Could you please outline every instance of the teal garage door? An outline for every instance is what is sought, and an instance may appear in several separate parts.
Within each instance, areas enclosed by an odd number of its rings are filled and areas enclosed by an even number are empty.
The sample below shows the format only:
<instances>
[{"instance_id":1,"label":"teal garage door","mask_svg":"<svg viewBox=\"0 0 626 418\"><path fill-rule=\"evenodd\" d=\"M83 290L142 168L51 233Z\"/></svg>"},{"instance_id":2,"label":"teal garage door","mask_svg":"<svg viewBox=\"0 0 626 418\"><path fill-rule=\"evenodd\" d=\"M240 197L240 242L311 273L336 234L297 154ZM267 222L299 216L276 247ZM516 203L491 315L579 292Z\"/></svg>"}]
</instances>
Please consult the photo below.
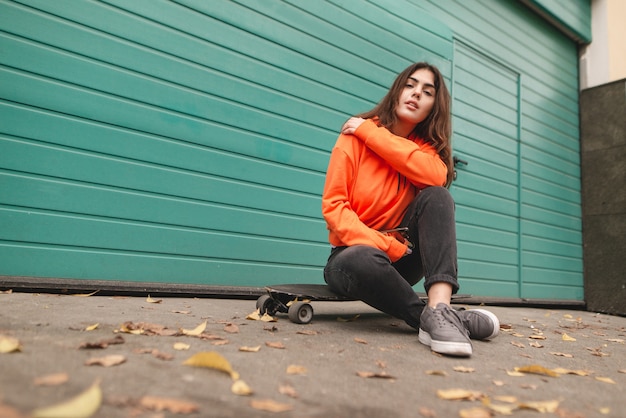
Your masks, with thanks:
<instances>
[{"instance_id":1,"label":"teal garage door","mask_svg":"<svg viewBox=\"0 0 626 418\"><path fill-rule=\"evenodd\" d=\"M240 286L256 286L284 282L322 282L321 271L329 250L325 226L320 213L320 198L329 153L342 123L349 115L366 110L381 98L397 73L415 60L430 60L451 80L453 47L452 32L412 4L395 2L393 10L362 1L354 14L354 2L276 1L132 0L83 1L65 0L1 0L0 5L0 270L1 276Z\"/></svg>"},{"instance_id":2,"label":"teal garage door","mask_svg":"<svg viewBox=\"0 0 626 418\"><path fill-rule=\"evenodd\" d=\"M413 1L454 30L455 44L453 82L454 152L469 165L458 167L458 179L452 188L457 204L460 279L463 291L477 295L515 297L528 299L583 300L583 283L578 101L578 55L576 43L536 15L520 2L512 1ZM569 18L582 21L591 17L589 8L573 7L566 10Z\"/></svg>"}]
</instances>

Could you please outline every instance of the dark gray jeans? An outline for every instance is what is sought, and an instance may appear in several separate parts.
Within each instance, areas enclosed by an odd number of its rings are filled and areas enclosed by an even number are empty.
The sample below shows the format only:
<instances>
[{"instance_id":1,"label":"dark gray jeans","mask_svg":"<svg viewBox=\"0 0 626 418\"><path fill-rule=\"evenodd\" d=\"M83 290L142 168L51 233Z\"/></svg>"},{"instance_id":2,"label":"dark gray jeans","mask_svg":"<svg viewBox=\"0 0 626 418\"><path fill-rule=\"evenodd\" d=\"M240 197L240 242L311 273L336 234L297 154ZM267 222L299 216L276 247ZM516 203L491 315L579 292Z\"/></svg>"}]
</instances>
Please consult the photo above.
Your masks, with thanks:
<instances>
[{"instance_id":1,"label":"dark gray jeans","mask_svg":"<svg viewBox=\"0 0 626 418\"><path fill-rule=\"evenodd\" d=\"M409 228L409 239L415 246L412 253L392 264L386 253L376 248L363 245L333 248L324 271L325 280L332 290L340 294L356 298L381 311L403 320L417 330L424 304L412 288L421 278L425 276L424 287L427 293L432 284L438 282L447 282L453 286L453 293L458 292L457 271L457 254L454 212L454 202L448 190L443 187L429 187L421 191L410 205L401 225Z\"/></svg>"}]
</instances>

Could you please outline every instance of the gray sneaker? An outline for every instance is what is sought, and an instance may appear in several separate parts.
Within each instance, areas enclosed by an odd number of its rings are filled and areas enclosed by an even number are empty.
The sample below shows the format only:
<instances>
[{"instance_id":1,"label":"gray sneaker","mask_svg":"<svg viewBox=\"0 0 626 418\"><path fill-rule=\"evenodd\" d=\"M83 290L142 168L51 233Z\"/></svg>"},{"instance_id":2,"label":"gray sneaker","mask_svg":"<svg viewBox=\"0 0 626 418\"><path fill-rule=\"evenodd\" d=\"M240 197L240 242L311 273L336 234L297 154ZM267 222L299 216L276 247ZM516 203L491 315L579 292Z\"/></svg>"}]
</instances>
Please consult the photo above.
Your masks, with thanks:
<instances>
[{"instance_id":1,"label":"gray sneaker","mask_svg":"<svg viewBox=\"0 0 626 418\"><path fill-rule=\"evenodd\" d=\"M470 338L477 340L490 340L496 337L499 332L500 324L496 315L489 311L481 309L473 309L465 310L463 309L458 311L458 313L464 325L468 329Z\"/></svg>"},{"instance_id":2,"label":"gray sneaker","mask_svg":"<svg viewBox=\"0 0 626 418\"><path fill-rule=\"evenodd\" d=\"M439 303L436 308L426 307L424 308L420 318L419 341L423 344L430 346L432 351L443 354L466 357L472 355L472 345L469 336L469 332L461 319L459 312L454 310L444 303Z\"/></svg>"}]
</instances>

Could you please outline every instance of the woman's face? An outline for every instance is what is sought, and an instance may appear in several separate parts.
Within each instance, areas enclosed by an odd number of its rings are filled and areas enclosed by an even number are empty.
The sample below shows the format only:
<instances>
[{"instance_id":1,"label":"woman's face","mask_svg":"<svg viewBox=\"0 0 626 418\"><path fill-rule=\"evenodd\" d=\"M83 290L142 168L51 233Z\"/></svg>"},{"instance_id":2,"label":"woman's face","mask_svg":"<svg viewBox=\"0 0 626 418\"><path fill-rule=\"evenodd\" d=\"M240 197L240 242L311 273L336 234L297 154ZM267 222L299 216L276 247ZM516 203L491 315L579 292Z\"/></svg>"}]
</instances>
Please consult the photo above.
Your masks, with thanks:
<instances>
[{"instance_id":1,"label":"woman's face","mask_svg":"<svg viewBox=\"0 0 626 418\"><path fill-rule=\"evenodd\" d=\"M416 71L409 77L404 88L400 93L398 103L396 107L396 114L398 118L398 125L395 130L397 135L404 131L407 135L419 123L426 119L434 106L436 93L435 86L434 75L430 70L423 68Z\"/></svg>"}]
</instances>

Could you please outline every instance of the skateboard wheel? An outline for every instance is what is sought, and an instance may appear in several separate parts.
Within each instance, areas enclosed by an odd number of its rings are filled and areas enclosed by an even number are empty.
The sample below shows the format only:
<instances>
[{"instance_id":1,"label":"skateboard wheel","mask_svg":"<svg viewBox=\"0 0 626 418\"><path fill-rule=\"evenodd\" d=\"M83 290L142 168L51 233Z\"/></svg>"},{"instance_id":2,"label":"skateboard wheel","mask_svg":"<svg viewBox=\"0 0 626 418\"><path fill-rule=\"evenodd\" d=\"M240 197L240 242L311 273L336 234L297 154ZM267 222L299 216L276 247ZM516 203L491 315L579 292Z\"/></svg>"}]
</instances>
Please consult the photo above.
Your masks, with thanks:
<instances>
[{"instance_id":1,"label":"skateboard wheel","mask_svg":"<svg viewBox=\"0 0 626 418\"><path fill-rule=\"evenodd\" d=\"M295 302L289 307L288 314L290 320L295 323L300 324L308 324L312 320L314 312L313 313L313 308L309 303L303 302Z\"/></svg>"},{"instance_id":2,"label":"skateboard wheel","mask_svg":"<svg viewBox=\"0 0 626 418\"><path fill-rule=\"evenodd\" d=\"M256 306L260 314L262 315L266 313L269 315L273 315L277 312L274 305L274 300L268 295L262 295L257 299Z\"/></svg>"}]
</instances>

